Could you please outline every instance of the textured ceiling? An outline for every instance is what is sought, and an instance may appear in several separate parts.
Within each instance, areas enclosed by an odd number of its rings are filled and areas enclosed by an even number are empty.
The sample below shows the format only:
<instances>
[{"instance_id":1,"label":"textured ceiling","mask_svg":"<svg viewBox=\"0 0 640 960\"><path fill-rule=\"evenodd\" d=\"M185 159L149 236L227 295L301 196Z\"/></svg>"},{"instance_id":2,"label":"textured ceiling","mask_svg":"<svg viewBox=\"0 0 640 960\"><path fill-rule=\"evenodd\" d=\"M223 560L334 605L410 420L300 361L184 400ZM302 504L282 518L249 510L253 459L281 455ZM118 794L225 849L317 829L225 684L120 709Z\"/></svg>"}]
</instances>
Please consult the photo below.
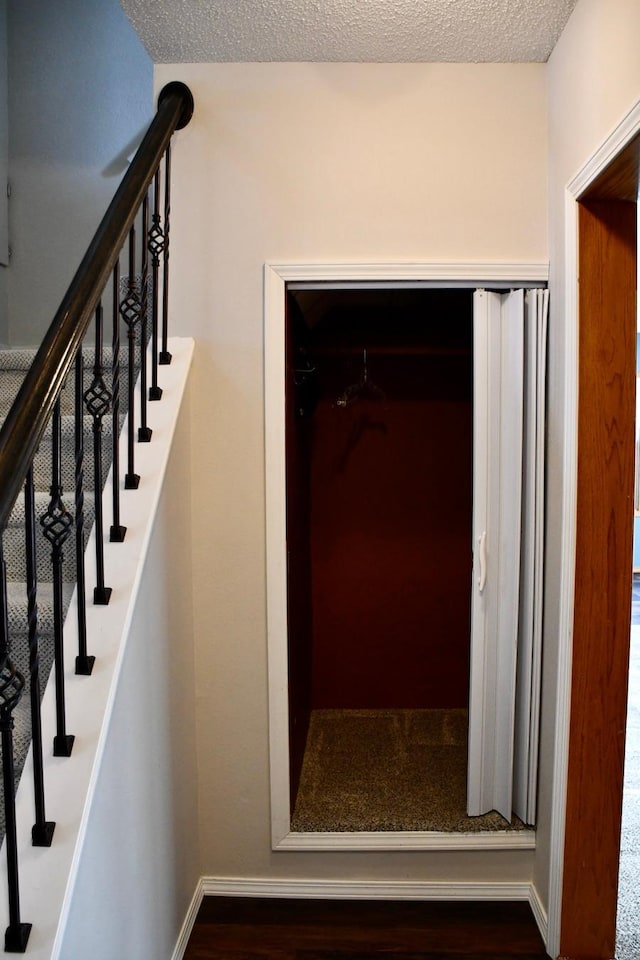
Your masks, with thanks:
<instances>
[{"instance_id":1,"label":"textured ceiling","mask_svg":"<svg viewBox=\"0 0 640 960\"><path fill-rule=\"evenodd\" d=\"M122 5L155 63L247 61L496 62L546 61L577 0L121 0Z\"/></svg>"}]
</instances>

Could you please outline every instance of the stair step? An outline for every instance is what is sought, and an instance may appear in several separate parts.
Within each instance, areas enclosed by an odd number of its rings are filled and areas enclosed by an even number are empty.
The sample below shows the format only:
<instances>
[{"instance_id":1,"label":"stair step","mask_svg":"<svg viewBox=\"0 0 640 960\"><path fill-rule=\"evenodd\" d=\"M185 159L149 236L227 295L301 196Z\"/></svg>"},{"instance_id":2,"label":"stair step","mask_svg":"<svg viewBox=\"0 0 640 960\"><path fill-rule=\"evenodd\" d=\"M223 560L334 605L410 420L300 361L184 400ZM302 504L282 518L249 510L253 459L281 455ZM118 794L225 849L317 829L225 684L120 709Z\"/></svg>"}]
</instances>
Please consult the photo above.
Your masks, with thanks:
<instances>
[{"instance_id":1,"label":"stair step","mask_svg":"<svg viewBox=\"0 0 640 960\"><path fill-rule=\"evenodd\" d=\"M4 419L17 395L18 391L35 356L35 351L22 351L0 350L0 418ZM60 397L62 413L74 414L75 394L74 375L73 370L69 375ZM128 354L126 349L120 354L120 409L126 412L127 402ZM84 392L90 387L93 377L94 349L83 351L83 365L84 371L83 386ZM103 361L103 380L107 389L112 390L111 357L109 352L105 350ZM135 361L136 377L140 361Z\"/></svg>"},{"instance_id":2,"label":"stair step","mask_svg":"<svg viewBox=\"0 0 640 960\"><path fill-rule=\"evenodd\" d=\"M11 655L16 659L20 657L22 663L28 663L28 610L27 587L26 582L12 581L7 581L8 617ZM44 581L38 584L37 599L38 621L38 631L43 640L53 637L54 627L53 600L53 588L50 582ZM74 584L66 581L63 585L63 604L65 614L73 592Z\"/></svg>"},{"instance_id":3,"label":"stair step","mask_svg":"<svg viewBox=\"0 0 640 960\"><path fill-rule=\"evenodd\" d=\"M75 418L71 415L64 415L61 419L61 452L63 488L67 491L73 491L75 487ZM49 491L51 483L52 426L48 424L33 462L34 484L36 491ZM83 470L85 488L92 489L94 477L92 417L85 417ZM105 481L112 458L113 421L110 414L102 420L102 443L103 481ZM121 431L124 421L124 413L119 416Z\"/></svg>"},{"instance_id":4,"label":"stair step","mask_svg":"<svg viewBox=\"0 0 640 960\"><path fill-rule=\"evenodd\" d=\"M20 497L13 510L3 538L4 555L7 567L7 576L9 580L26 581L25 529L24 524L24 498ZM48 508L50 500L49 494L38 491L35 496L36 530L36 546L37 578L39 583L50 580L52 576L51 557L51 549L39 521ZM74 581L76 572L75 526L72 526L63 551L63 579ZM84 539L86 544L94 522L94 498L93 491L85 491L84 510ZM62 502L75 519L75 505L72 497L65 495Z\"/></svg>"},{"instance_id":5,"label":"stair step","mask_svg":"<svg viewBox=\"0 0 640 960\"><path fill-rule=\"evenodd\" d=\"M23 675L25 682L22 698L13 712L14 770L17 786L31 741L31 709L27 614L26 584L10 580L7 585L9 613L9 651L14 665ZM40 695L43 695L54 661L54 635L53 596L51 584L43 583L38 586L37 602L38 618L38 650ZM63 588L63 608L66 615L74 588L74 583L64 583ZM47 743L44 749L52 749Z\"/></svg>"},{"instance_id":6,"label":"stair step","mask_svg":"<svg viewBox=\"0 0 640 960\"><path fill-rule=\"evenodd\" d=\"M17 786L31 740L31 720L25 542L24 522L25 518L24 496L20 494L12 511L2 538L4 557L7 568L7 608L9 653L16 667L25 677L25 688L21 699L14 711L14 761ZM34 459L33 472L35 490L38 646L41 696L44 691L54 661L54 622L51 547L45 538L39 521L49 508L51 479L52 426L49 422ZM75 377L72 369L60 397L61 417L61 467L63 491L62 500L67 510L75 519ZM35 356L35 350L0 350L0 427L6 417ZM88 541L94 522L94 493L93 418L85 408L83 412L84 476L84 542ZM75 526L72 526L63 549L63 622L67 614L76 579ZM101 443L104 484L112 462L113 444L113 418L110 411L102 420ZM128 408L128 344L123 343L120 355L120 381L119 422L121 430ZM84 392L90 387L93 377L94 350L86 347L83 351ZM103 380L109 392L112 387L110 350L105 343ZM0 796L0 840L4 831L4 803ZM88 604L92 602L94 583L86 584ZM112 519L110 513L103 518L106 534ZM136 380L139 368L139 344L136 348ZM136 440L140 408L135 410ZM51 751L51 744L44 744L45 751ZM122 474L127 465L121 464Z\"/></svg>"},{"instance_id":7,"label":"stair step","mask_svg":"<svg viewBox=\"0 0 640 960\"><path fill-rule=\"evenodd\" d=\"M15 349L3 348L0 352L0 378L4 377L4 373L13 371L20 372L24 375L29 369L36 355L36 350L32 348ZM94 366L95 352L94 347L83 346L83 366L85 370L89 370ZM119 359L121 368L127 367L128 362L128 348L126 342L121 342ZM103 353L103 363L105 367L110 367L111 361L111 347L105 342ZM136 353L139 353L139 341L136 346Z\"/></svg>"},{"instance_id":8,"label":"stair step","mask_svg":"<svg viewBox=\"0 0 640 960\"><path fill-rule=\"evenodd\" d=\"M7 530L17 527L23 527L25 522L25 510L24 497L20 495L12 510L8 521ZM50 500L50 495L48 491L35 490L34 501L36 518L38 518L47 510ZM87 515L89 510L93 510L93 491L84 488L84 499L85 515ZM73 512L73 494L66 493L63 497L65 504L70 511Z\"/></svg>"}]
</instances>

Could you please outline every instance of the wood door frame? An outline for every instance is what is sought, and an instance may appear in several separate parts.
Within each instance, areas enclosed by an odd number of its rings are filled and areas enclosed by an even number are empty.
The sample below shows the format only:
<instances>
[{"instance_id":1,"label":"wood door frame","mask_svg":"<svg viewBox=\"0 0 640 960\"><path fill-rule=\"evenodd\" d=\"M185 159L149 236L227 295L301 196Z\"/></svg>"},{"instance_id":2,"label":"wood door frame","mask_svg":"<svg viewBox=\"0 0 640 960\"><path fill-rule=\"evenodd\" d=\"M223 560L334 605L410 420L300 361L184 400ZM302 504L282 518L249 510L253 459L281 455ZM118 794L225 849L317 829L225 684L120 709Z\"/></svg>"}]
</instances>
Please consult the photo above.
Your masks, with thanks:
<instances>
[{"instance_id":1,"label":"wood door frame","mask_svg":"<svg viewBox=\"0 0 640 960\"><path fill-rule=\"evenodd\" d=\"M635 343L629 343L630 331L635 332L636 249L635 216L640 164L640 106L639 102L566 190L566 359L567 395L565 449L566 486L561 635L569 640L560 650L557 742L548 949L576 960L612 957L614 944L623 770L623 742L627 699L633 485L633 460L635 405ZM607 467L601 444L612 426L622 432L608 446L620 454L615 470ZM593 606L591 564L609 579ZM577 504L597 511L591 524L576 528ZM595 389L600 393L589 414L589 392ZM603 746L594 764L592 743ZM610 544L617 531L620 539L615 550ZM622 389L607 389L617 379ZM578 259L582 275L578 296ZM583 403L578 400L578 386L582 388Z\"/></svg>"},{"instance_id":2,"label":"wood door frame","mask_svg":"<svg viewBox=\"0 0 640 960\"><path fill-rule=\"evenodd\" d=\"M560 949L562 956L608 960L614 953L630 627L635 439L636 203L606 199L581 201L578 209L579 247L579 366L577 512L574 622L564 868Z\"/></svg>"}]
</instances>

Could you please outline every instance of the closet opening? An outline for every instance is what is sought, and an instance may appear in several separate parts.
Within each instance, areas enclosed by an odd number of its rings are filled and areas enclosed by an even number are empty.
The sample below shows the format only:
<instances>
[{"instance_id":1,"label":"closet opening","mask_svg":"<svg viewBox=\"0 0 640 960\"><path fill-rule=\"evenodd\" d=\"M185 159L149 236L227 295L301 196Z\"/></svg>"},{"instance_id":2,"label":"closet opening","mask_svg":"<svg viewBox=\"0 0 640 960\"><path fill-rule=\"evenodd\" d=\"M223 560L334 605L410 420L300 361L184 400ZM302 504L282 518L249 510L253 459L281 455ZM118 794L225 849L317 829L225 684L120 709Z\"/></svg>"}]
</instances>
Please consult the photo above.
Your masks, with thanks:
<instances>
[{"instance_id":1,"label":"closet opening","mask_svg":"<svg viewBox=\"0 0 640 960\"><path fill-rule=\"evenodd\" d=\"M293 832L390 831L475 831L519 829L524 826L515 816L511 823L494 811L478 817L467 817L467 759L473 546L474 291L470 289L394 288L286 289L285 405L290 828Z\"/></svg>"}]
</instances>

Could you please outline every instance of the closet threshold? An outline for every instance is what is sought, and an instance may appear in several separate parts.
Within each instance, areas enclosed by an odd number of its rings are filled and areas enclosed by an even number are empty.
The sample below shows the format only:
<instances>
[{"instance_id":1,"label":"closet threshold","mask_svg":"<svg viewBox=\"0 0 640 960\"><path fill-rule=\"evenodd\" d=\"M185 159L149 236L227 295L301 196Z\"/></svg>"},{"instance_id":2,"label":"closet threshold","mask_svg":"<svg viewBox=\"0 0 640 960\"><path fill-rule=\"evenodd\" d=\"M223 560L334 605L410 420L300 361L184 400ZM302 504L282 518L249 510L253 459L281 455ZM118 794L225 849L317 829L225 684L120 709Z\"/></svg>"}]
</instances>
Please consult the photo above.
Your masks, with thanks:
<instances>
[{"instance_id":1,"label":"closet threshold","mask_svg":"<svg viewBox=\"0 0 640 960\"><path fill-rule=\"evenodd\" d=\"M363 851L367 850L384 851L417 850L513 850L534 849L536 845L536 834L534 828L516 831L485 831L473 833L429 831L323 832L290 832L273 844L273 850L324 851Z\"/></svg>"}]
</instances>

